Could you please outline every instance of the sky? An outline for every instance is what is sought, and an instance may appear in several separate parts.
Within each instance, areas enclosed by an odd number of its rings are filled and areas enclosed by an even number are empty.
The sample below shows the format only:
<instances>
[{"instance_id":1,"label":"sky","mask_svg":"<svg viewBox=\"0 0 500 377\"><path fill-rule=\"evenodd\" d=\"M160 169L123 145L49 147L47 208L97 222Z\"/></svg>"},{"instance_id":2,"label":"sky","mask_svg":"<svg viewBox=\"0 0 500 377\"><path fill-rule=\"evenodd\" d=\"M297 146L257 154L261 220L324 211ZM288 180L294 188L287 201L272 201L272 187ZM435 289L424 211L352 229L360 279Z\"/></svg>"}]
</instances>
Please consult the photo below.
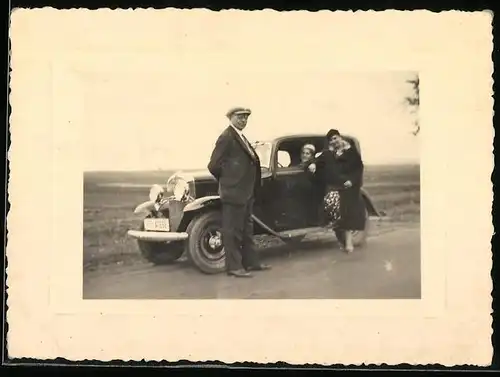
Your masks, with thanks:
<instances>
[{"instance_id":1,"label":"sky","mask_svg":"<svg viewBox=\"0 0 500 377\"><path fill-rule=\"evenodd\" d=\"M121 70L94 72L86 76L84 103L85 119L84 132L85 170L147 170L193 168L205 168L217 137L229 123L224 113L232 106L251 107L252 113L245 131L250 140L261 140L285 133L314 132L325 134L331 127L356 136L361 144L365 164L419 163L419 137L412 134L414 117L403 99L411 93L412 87L405 81L415 77L415 72L385 71L363 72L316 70L298 65L285 66L269 65L234 64L219 62L217 68L202 59L190 59L190 65L174 64L149 71L143 64Z\"/></svg>"}]
</instances>

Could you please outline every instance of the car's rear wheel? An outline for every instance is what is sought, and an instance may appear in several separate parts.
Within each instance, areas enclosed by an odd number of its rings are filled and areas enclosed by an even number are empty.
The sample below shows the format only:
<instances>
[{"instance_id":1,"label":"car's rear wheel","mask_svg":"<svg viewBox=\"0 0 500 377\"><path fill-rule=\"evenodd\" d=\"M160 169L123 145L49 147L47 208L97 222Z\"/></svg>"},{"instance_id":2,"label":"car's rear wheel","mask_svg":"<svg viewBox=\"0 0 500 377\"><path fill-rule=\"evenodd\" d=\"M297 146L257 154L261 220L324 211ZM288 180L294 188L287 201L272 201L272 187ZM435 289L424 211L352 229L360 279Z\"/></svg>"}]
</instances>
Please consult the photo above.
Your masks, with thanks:
<instances>
[{"instance_id":1,"label":"car's rear wheel","mask_svg":"<svg viewBox=\"0 0 500 377\"><path fill-rule=\"evenodd\" d=\"M353 231L353 243L354 247L362 247L366 245L369 231L370 227L370 220L369 216L368 211L365 211L365 226L364 230L357 230ZM345 242L345 235L342 231L335 230L335 234L337 239L339 243L343 245Z\"/></svg>"},{"instance_id":2,"label":"car's rear wheel","mask_svg":"<svg viewBox=\"0 0 500 377\"><path fill-rule=\"evenodd\" d=\"M187 244L187 255L190 261L201 271L208 274L215 274L225 271L225 253L222 241L222 217L220 211L209 211L201 214L192 219L187 229L189 236Z\"/></svg>"},{"instance_id":3,"label":"car's rear wheel","mask_svg":"<svg viewBox=\"0 0 500 377\"><path fill-rule=\"evenodd\" d=\"M156 265L163 265L172 264L180 258L184 252L184 242L181 241L177 242L150 242L146 241L138 240L138 245L142 255L145 259L152 263ZM141 231L145 230L143 224L140 229Z\"/></svg>"}]
</instances>

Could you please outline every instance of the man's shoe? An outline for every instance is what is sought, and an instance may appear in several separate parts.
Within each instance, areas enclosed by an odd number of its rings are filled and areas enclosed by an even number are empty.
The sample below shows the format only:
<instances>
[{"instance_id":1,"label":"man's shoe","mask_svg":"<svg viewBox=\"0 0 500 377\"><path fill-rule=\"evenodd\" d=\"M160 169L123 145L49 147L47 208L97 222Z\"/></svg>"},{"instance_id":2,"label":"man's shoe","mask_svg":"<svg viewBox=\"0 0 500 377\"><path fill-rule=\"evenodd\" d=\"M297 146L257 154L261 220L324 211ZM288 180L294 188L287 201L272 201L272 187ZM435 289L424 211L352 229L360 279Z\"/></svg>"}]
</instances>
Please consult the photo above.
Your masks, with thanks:
<instances>
[{"instance_id":1,"label":"man's shoe","mask_svg":"<svg viewBox=\"0 0 500 377\"><path fill-rule=\"evenodd\" d=\"M252 266L245 269L248 271L259 271L270 270L272 266L264 264L260 264L256 266Z\"/></svg>"},{"instance_id":2,"label":"man's shoe","mask_svg":"<svg viewBox=\"0 0 500 377\"><path fill-rule=\"evenodd\" d=\"M229 276L240 277L248 277L246 278L254 277L249 272L243 269L239 269L239 270L228 271L227 273Z\"/></svg>"}]
</instances>

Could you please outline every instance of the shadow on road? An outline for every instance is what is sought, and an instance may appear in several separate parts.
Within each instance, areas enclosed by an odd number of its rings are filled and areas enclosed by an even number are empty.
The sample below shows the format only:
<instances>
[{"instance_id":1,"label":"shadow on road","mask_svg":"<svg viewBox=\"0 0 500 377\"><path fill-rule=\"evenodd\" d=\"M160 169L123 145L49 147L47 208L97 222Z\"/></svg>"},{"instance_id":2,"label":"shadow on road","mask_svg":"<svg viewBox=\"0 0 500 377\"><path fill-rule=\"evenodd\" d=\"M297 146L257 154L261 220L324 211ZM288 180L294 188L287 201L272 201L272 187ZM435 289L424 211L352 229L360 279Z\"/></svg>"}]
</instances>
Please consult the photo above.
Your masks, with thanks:
<instances>
[{"instance_id":1,"label":"shadow on road","mask_svg":"<svg viewBox=\"0 0 500 377\"><path fill-rule=\"evenodd\" d=\"M262 259L270 259L270 260L284 257L285 256L289 257L303 254L305 252L309 253L312 252L324 252L325 248L338 248L338 243L334 240L327 240L329 241L321 240L306 240L301 242L294 242L272 246L261 251L258 252Z\"/></svg>"},{"instance_id":2,"label":"shadow on road","mask_svg":"<svg viewBox=\"0 0 500 377\"><path fill-rule=\"evenodd\" d=\"M284 258L296 257L305 253L318 252L323 252L327 249L339 249L337 241L333 238L332 240L305 240L298 242L285 243L279 240L267 241L273 245L262 246L257 248L261 260L266 261L278 260ZM194 268L189 261L186 256L182 256L176 263L170 266L175 266L179 269L190 268Z\"/></svg>"},{"instance_id":3,"label":"shadow on road","mask_svg":"<svg viewBox=\"0 0 500 377\"><path fill-rule=\"evenodd\" d=\"M284 243L278 239L257 240L258 250L262 259L273 266L272 273L255 273L255 279L235 279L228 277L224 273L212 275L203 274L185 258L172 265L156 266L141 259L136 264L116 266L84 275L83 299L190 299L225 299L232 298L265 299L333 298L337 299L400 298L420 298L420 233L416 228L406 231L384 233L382 237L374 237L367 247L360 248L350 255L341 251L334 236L326 235L311 235L301 242Z\"/></svg>"}]
</instances>

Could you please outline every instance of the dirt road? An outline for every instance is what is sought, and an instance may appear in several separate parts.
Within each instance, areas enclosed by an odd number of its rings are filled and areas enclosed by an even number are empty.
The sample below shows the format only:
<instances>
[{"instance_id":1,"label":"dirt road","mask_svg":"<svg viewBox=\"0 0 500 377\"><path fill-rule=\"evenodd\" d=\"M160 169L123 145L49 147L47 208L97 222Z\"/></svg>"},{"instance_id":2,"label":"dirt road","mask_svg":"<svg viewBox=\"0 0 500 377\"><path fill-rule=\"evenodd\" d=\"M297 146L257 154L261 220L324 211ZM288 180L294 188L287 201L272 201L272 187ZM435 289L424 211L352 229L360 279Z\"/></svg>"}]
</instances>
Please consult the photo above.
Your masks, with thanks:
<instances>
[{"instance_id":1,"label":"dirt road","mask_svg":"<svg viewBox=\"0 0 500 377\"><path fill-rule=\"evenodd\" d=\"M89 272L84 275L84 299L167 299L180 298L203 299L216 298L291 299L319 298L338 299L385 299L390 298L405 299L420 299L420 229L418 224L408 224L407 226L376 234L369 239L367 246L349 255L341 252L333 238L328 241L305 241L292 249L288 247L273 247L262 252L262 259L274 266L271 271L257 272L252 279L239 279L222 275L204 275L183 261L170 266L153 266L146 263L133 266L121 266Z\"/></svg>"}]
</instances>

